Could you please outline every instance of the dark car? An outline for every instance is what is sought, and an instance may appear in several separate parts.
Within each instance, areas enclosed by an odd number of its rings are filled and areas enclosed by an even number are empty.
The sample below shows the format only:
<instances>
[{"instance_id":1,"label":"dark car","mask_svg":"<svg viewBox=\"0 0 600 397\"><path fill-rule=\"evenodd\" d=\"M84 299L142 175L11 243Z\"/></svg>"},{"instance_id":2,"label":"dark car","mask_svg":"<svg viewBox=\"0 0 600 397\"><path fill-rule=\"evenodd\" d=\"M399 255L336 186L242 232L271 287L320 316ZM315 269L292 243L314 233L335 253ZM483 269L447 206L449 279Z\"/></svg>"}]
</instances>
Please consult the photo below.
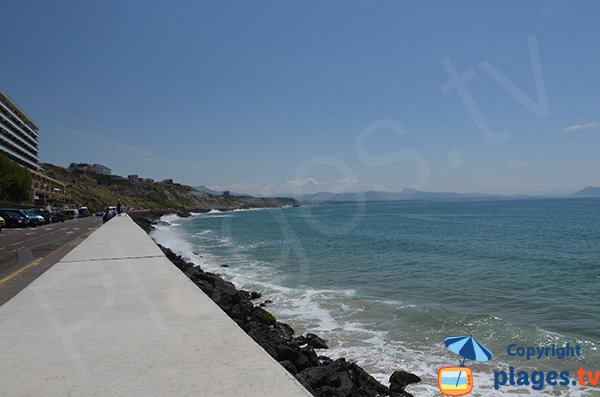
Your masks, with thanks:
<instances>
[{"instance_id":1,"label":"dark car","mask_svg":"<svg viewBox=\"0 0 600 397\"><path fill-rule=\"evenodd\" d=\"M65 220L65 214L60 211L55 211L51 213L53 223L58 222L64 222Z\"/></svg>"},{"instance_id":2,"label":"dark car","mask_svg":"<svg viewBox=\"0 0 600 397\"><path fill-rule=\"evenodd\" d=\"M6 226L11 228L24 227L29 226L29 222L28 218L24 217L12 212L0 211L0 216L5 219Z\"/></svg>"},{"instance_id":3,"label":"dark car","mask_svg":"<svg viewBox=\"0 0 600 397\"><path fill-rule=\"evenodd\" d=\"M29 209L21 209L20 211L25 214L25 216L29 218L30 222L30 223L34 223L38 226L44 225L45 221L44 217L43 217L33 210Z\"/></svg>"},{"instance_id":4,"label":"dark car","mask_svg":"<svg viewBox=\"0 0 600 397\"><path fill-rule=\"evenodd\" d=\"M85 207L80 207L78 210L78 218L83 218L88 217L91 215L90 211L87 207L83 206Z\"/></svg>"},{"instance_id":5,"label":"dark car","mask_svg":"<svg viewBox=\"0 0 600 397\"><path fill-rule=\"evenodd\" d=\"M44 219L45 224L48 224L52 222L52 216L50 212L46 210L42 209L33 209L32 211L39 215L43 217Z\"/></svg>"},{"instance_id":6,"label":"dark car","mask_svg":"<svg viewBox=\"0 0 600 397\"><path fill-rule=\"evenodd\" d=\"M14 213L18 215L27 219L28 219L27 227L28 226L36 227L40 224L43 224L43 218L40 217L36 214L28 212L30 211L25 210L10 208L2 208L1 211L8 213Z\"/></svg>"}]
</instances>

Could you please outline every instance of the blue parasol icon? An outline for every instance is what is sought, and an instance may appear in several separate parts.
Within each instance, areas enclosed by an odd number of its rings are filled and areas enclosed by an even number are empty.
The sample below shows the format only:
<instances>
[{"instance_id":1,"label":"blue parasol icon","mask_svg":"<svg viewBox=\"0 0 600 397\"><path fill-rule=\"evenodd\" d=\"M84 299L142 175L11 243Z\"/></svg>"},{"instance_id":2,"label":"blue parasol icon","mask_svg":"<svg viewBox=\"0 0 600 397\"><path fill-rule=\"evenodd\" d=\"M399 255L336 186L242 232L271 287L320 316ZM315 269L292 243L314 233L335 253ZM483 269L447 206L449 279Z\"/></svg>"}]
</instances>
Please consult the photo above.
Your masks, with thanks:
<instances>
[{"instance_id":1,"label":"blue parasol icon","mask_svg":"<svg viewBox=\"0 0 600 397\"><path fill-rule=\"evenodd\" d=\"M445 338L444 342L449 350L463 357L462 360L459 359L460 366L464 366L465 359L484 362L490 360L493 356L492 352L473 337L471 336L450 336Z\"/></svg>"}]
</instances>

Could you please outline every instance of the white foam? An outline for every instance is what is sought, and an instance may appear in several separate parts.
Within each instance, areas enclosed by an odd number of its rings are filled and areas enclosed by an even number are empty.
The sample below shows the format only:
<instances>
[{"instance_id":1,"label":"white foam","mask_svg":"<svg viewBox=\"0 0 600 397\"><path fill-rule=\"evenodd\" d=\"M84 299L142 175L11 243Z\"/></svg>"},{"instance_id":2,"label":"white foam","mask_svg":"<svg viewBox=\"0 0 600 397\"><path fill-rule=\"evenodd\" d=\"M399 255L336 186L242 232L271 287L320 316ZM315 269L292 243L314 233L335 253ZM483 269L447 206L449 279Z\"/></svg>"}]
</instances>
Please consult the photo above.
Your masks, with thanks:
<instances>
[{"instance_id":1,"label":"white foam","mask_svg":"<svg viewBox=\"0 0 600 397\"><path fill-rule=\"evenodd\" d=\"M200 231L193 234L191 235L196 237L199 236L204 236L208 234L211 234L213 231L209 229L204 229L206 230L200 230Z\"/></svg>"},{"instance_id":2,"label":"white foam","mask_svg":"<svg viewBox=\"0 0 600 397\"><path fill-rule=\"evenodd\" d=\"M168 224L171 224L176 221L180 219L182 219L176 214L168 214L160 217L159 220Z\"/></svg>"}]
</instances>

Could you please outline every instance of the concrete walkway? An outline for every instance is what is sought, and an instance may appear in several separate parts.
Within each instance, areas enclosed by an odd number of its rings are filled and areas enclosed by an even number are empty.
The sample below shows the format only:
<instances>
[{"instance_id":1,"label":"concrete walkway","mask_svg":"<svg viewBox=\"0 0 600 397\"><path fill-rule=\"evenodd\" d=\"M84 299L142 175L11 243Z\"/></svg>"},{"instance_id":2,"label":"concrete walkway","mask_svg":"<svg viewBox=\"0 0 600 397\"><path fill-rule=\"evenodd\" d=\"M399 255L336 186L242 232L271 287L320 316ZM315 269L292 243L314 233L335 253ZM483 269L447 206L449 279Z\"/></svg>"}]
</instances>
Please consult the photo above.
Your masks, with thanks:
<instances>
[{"instance_id":1,"label":"concrete walkway","mask_svg":"<svg viewBox=\"0 0 600 397\"><path fill-rule=\"evenodd\" d=\"M167 259L149 237L128 217L117 217L100 228L49 270L0 308L0 394L10 396L311 396L302 386L247 335L198 288Z\"/></svg>"}]
</instances>

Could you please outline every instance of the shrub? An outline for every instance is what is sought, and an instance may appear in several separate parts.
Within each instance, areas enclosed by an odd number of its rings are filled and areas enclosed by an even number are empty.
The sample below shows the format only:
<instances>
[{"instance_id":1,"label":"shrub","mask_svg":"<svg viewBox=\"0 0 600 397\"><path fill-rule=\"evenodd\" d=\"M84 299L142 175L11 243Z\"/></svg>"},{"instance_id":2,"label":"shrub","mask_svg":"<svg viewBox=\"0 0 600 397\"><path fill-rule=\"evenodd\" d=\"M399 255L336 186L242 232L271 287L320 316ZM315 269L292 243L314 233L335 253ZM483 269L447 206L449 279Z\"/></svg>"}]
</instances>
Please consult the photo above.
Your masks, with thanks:
<instances>
[{"instance_id":1,"label":"shrub","mask_svg":"<svg viewBox=\"0 0 600 397\"><path fill-rule=\"evenodd\" d=\"M32 179L27 169L8 158L6 154L0 151L0 200L15 202L27 202L31 200L30 194L31 194Z\"/></svg>"}]
</instances>

